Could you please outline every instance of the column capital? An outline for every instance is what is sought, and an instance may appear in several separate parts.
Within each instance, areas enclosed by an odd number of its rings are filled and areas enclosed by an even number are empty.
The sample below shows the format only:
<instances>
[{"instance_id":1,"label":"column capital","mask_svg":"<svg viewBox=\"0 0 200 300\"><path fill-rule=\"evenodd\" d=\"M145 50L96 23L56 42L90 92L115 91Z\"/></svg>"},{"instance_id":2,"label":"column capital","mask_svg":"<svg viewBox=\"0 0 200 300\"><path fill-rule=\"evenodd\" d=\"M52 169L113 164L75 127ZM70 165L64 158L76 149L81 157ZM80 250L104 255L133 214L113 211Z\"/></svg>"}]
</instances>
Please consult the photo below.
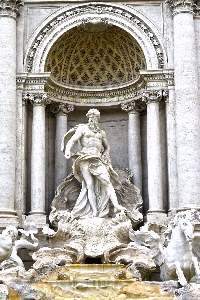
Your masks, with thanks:
<instances>
[{"instance_id":1,"label":"column capital","mask_svg":"<svg viewBox=\"0 0 200 300\"><path fill-rule=\"evenodd\" d=\"M165 0L165 3L169 3L171 11L172 11L172 15L174 16L180 13L189 13L194 14L194 10L196 7L195 0Z\"/></svg>"},{"instance_id":2,"label":"column capital","mask_svg":"<svg viewBox=\"0 0 200 300\"><path fill-rule=\"evenodd\" d=\"M144 103L140 101L132 100L132 101L124 103L121 104L121 109L130 114L133 113L139 113L146 109L146 104L144 104Z\"/></svg>"},{"instance_id":3,"label":"column capital","mask_svg":"<svg viewBox=\"0 0 200 300\"><path fill-rule=\"evenodd\" d=\"M146 104L155 103L159 103L162 99L163 95L163 91L161 90L150 90L148 91L149 90L142 92L142 102L143 100Z\"/></svg>"},{"instance_id":4,"label":"column capital","mask_svg":"<svg viewBox=\"0 0 200 300\"><path fill-rule=\"evenodd\" d=\"M45 105L50 104L50 100L48 100L47 93L43 92L44 93L35 93L27 94L27 95L29 99L29 100L33 106L47 106Z\"/></svg>"},{"instance_id":5,"label":"column capital","mask_svg":"<svg viewBox=\"0 0 200 300\"><path fill-rule=\"evenodd\" d=\"M18 7L24 4L23 3L21 0L0 0L0 16L2 16L11 17L16 19L16 18L18 14Z\"/></svg>"},{"instance_id":6,"label":"column capital","mask_svg":"<svg viewBox=\"0 0 200 300\"><path fill-rule=\"evenodd\" d=\"M22 99L22 104L23 106L27 106L30 99L29 100L29 95L27 94L23 94Z\"/></svg>"},{"instance_id":7,"label":"column capital","mask_svg":"<svg viewBox=\"0 0 200 300\"><path fill-rule=\"evenodd\" d=\"M74 110L74 105L69 104L65 103L58 103L56 104L51 106L50 109L51 112L56 115L65 115L65 116L67 115Z\"/></svg>"}]
</instances>

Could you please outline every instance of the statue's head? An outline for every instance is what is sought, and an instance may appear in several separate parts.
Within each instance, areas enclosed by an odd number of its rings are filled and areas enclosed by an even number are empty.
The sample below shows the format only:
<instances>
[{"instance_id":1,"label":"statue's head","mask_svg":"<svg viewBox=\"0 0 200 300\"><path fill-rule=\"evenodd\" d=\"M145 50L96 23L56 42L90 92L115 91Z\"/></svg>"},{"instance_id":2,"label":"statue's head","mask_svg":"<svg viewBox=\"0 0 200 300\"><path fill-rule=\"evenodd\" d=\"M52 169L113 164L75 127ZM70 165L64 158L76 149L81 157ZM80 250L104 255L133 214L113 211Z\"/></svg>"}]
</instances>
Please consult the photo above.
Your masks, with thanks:
<instances>
[{"instance_id":1,"label":"statue's head","mask_svg":"<svg viewBox=\"0 0 200 300\"><path fill-rule=\"evenodd\" d=\"M95 109L90 109L86 115L86 116L88 119L92 117L97 118L99 121L100 117L100 114L99 110Z\"/></svg>"}]
</instances>

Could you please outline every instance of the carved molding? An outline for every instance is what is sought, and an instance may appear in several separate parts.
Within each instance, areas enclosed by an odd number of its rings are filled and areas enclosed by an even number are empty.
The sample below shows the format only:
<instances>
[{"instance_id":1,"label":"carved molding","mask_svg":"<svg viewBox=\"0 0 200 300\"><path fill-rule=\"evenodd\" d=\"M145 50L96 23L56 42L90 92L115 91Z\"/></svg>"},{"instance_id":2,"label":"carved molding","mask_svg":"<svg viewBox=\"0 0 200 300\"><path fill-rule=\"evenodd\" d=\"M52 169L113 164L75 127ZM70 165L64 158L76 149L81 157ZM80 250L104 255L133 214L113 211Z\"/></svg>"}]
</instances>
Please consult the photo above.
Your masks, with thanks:
<instances>
[{"instance_id":1,"label":"carved molding","mask_svg":"<svg viewBox=\"0 0 200 300\"><path fill-rule=\"evenodd\" d=\"M143 101L147 104L154 103L158 103L162 100L163 96L163 91L161 90L147 90L142 93L142 101Z\"/></svg>"},{"instance_id":2,"label":"carved molding","mask_svg":"<svg viewBox=\"0 0 200 300\"><path fill-rule=\"evenodd\" d=\"M193 0L166 0L165 3L169 3L172 13L173 17L174 16L180 13L189 13L194 14L194 11L197 7L198 6L194 3L197 1Z\"/></svg>"},{"instance_id":3,"label":"carved molding","mask_svg":"<svg viewBox=\"0 0 200 300\"><path fill-rule=\"evenodd\" d=\"M30 73L33 67L33 64L37 50L41 45L46 37L57 27L64 23L66 27L70 25L71 27L76 26L80 24L80 19L77 17L81 17L88 13L93 14L105 14L116 15L120 20L118 25L124 25L123 20L128 21L130 27L134 26L135 27L147 35L147 37L154 48L157 56L159 68L164 68L164 55L161 44L156 36L150 27L140 18L124 8L120 7L115 7L107 4L101 3L91 3L89 4L85 4L81 6L69 8L68 10L62 13L46 24L34 40L28 54L27 59L27 69ZM81 20L83 25L88 22L87 18ZM101 21L105 22L104 17Z\"/></svg>"},{"instance_id":4,"label":"carved molding","mask_svg":"<svg viewBox=\"0 0 200 300\"><path fill-rule=\"evenodd\" d=\"M33 106L45 106L49 104L50 104L50 102L47 96L47 93L43 92L44 93L34 93L26 94L26 97L24 94L24 98L27 97L28 97L28 98L30 102Z\"/></svg>"},{"instance_id":5,"label":"carved molding","mask_svg":"<svg viewBox=\"0 0 200 300\"><path fill-rule=\"evenodd\" d=\"M16 18L18 14L18 7L24 4L23 3L21 0L0 0L0 16L6 16L11 17L16 19Z\"/></svg>"},{"instance_id":6,"label":"carved molding","mask_svg":"<svg viewBox=\"0 0 200 300\"><path fill-rule=\"evenodd\" d=\"M121 109L128 113L136 112L139 113L145 110L146 109L146 105L145 103L141 101L136 101L135 100L125 103L121 104Z\"/></svg>"},{"instance_id":7,"label":"carved molding","mask_svg":"<svg viewBox=\"0 0 200 300\"><path fill-rule=\"evenodd\" d=\"M59 103L57 104L53 104L50 106L50 110L53 114L58 115L67 115L74 110L74 105L69 105L65 103Z\"/></svg>"},{"instance_id":8,"label":"carved molding","mask_svg":"<svg viewBox=\"0 0 200 300\"><path fill-rule=\"evenodd\" d=\"M126 101L135 98L141 98L139 91L145 87L145 82L143 78L140 78L137 83L129 86L125 86L124 88L96 91L80 90L76 90L68 89L62 86L55 83L51 80L48 81L46 88L48 91L48 96L51 101L74 103L94 104L103 103L114 103Z\"/></svg>"}]
</instances>

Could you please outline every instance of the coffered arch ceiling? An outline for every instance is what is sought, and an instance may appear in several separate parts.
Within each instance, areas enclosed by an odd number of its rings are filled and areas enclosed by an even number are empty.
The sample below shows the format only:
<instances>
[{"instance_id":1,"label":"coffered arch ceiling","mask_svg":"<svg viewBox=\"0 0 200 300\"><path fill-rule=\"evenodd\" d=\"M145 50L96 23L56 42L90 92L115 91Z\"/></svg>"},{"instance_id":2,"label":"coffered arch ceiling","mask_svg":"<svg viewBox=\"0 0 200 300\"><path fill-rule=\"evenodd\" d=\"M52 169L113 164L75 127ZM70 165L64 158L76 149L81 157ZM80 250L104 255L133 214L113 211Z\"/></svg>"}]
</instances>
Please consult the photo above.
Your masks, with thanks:
<instances>
[{"instance_id":1,"label":"coffered arch ceiling","mask_svg":"<svg viewBox=\"0 0 200 300\"><path fill-rule=\"evenodd\" d=\"M50 50L45 63L45 72L51 72L51 76L54 82L69 87L81 87L91 89L93 90L124 86L135 82L140 78L140 69L146 69L146 64L145 57L141 48L137 41L126 31L114 25L107 24L103 22L96 23L87 23L71 29L64 33L54 44Z\"/></svg>"}]
</instances>

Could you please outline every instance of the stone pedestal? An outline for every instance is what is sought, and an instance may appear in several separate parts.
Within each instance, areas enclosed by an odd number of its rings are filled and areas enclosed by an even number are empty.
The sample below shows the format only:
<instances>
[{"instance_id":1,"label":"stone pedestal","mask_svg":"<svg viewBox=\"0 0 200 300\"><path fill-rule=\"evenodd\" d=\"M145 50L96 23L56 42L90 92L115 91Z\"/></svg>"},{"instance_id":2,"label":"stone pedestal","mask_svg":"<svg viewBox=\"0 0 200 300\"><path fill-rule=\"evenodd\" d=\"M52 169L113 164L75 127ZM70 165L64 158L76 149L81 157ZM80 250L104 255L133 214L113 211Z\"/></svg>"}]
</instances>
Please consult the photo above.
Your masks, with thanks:
<instances>
[{"instance_id":1,"label":"stone pedestal","mask_svg":"<svg viewBox=\"0 0 200 300\"><path fill-rule=\"evenodd\" d=\"M144 92L143 97L144 95L144 100L147 104L147 148L148 170L148 182L149 204L149 209L148 213L152 215L153 214L157 215L159 213L164 213L163 206L163 193L162 170L161 150L160 133L160 126L159 107L159 103L162 98L162 90L152 90L150 91Z\"/></svg>"},{"instance_id":2,"label":"stone pedestal","mask_svg":"<svg viewBox=\"0 0 200 300\"><path fill-rule=\"evenodd\" d=\"M198 96L198 77L196 48L195 39L194 20L193 15L194 1L180 1L170 0L169 2L172 10L174 23L174 65L175 85L176 107L176 127L177 149L178 188L179 200L179 208L183 209L186 208L199 207L200 191L200 116L200 102Z\"/></svg>"},{"instance_id":3,"label":"stone pedestal","mask_svg":"<svg viewBox=\"0 0 200 300\"><path fill-rule=\"evenodd\" d=\"M0 0L0 57L0 100L1 104L0 115L0 159L1 163L0 174L1 178L0 185L0 227L5 227L9 224L18 225L18 219L15 210L15 174L16 152L16 23L17 11L20 1L6 1Z\"/></svg>"}]
</instances>

